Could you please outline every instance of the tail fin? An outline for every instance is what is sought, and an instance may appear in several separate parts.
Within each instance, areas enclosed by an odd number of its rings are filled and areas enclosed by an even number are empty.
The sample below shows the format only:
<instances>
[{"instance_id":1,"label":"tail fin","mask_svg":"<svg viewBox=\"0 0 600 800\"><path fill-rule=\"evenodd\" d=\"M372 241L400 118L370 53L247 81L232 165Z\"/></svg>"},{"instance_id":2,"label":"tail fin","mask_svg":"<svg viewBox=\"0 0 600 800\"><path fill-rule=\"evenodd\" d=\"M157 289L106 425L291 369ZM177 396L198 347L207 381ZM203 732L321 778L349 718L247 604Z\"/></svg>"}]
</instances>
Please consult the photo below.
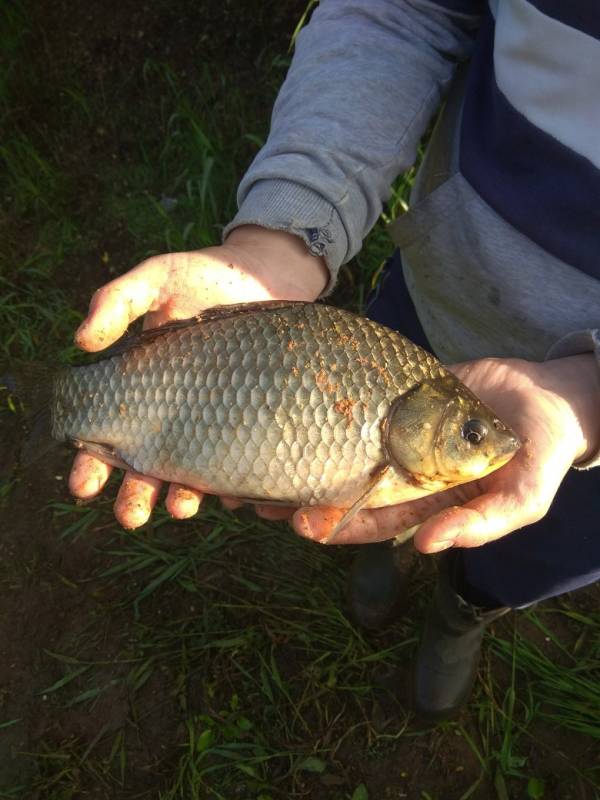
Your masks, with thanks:
<instances>
[{"instance_id":1,"label":"tail fin","mask_svg":"<svg viewBox=\"0 0 600 800\"><path fill-rule=\"evenodd\" d=\"M11 366L9 370L0 373L0 456L4 462L2 472L4 468L18 461L21 467L26 468L43 456L57 444L51 437L51 402L54 370L42 364L30 363Z\"/></svg>"}]
</instances>

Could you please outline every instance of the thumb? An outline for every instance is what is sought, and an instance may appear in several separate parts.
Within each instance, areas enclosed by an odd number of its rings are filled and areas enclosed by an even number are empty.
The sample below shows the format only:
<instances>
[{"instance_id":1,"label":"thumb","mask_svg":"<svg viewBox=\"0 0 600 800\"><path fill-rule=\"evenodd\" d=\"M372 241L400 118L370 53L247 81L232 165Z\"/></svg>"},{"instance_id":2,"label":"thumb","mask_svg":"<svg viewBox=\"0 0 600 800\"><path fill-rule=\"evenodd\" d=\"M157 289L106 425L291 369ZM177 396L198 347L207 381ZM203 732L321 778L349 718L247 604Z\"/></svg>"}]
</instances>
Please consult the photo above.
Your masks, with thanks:
<instances>
[{"instance_id":1,"label":"thumb","mask_svg":"<svg viewBox=\"0 0 600 800\"><path fill-rule=\"evenodd\" d=\"M537 460L528 461L526 452L517 454L511 463L491 476L487 484L488 490L460 506L453 506L441 511L428 519L421 525L415 536L415 545L420 552L429 553L438 552L449 547L476 547L495 540L542 519L548 510L563 478L570 465L569 459L561 448L552 453L546 448L536 455Z\"/></svg>"},{"instance_id":2,"label":"thumb","mask_svg":"<svg viewBox=\"0 0 600 800\"><path fill-rule=\"evenodd\" d=\"M151 309L157 301L163 280L163 268L152 259L139 265L125 274L102 287L93 295L87 316L76 331L75 342L81 349L94 352L104 349L122 336L133 321Z\"/></svg>"}]
</instances>

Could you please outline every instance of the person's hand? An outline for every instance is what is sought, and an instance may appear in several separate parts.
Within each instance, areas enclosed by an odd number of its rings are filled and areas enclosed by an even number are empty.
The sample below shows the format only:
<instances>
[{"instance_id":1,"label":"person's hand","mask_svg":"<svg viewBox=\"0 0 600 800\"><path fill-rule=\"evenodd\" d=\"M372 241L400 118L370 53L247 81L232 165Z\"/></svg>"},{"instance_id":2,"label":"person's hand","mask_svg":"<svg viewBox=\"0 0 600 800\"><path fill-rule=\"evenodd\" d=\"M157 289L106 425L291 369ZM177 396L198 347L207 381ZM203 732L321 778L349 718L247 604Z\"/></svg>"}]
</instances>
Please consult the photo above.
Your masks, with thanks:
<instances>
[{"instance_id":1,"label":"person's hand","mask_svg":"<svg viewBox=\"0 0 600 800\"><path fill-rule=\"evenodd\" d=\"M328 274L323 259L310 254L302 240L291 234L243 225L228 236L226 245L191 252L168 254L150 258L98 290L92 298L88 315L75 334L76 345L90 352L101 351L121 337L133 321L144 314L144 328L159 326L171 320L188 318L211 306L274 299L315 300L325 286ZM115 502L115 516L125 528L135 528L146 523L158 498L162 481L127 471ZM71 493L81 499L89 499L102 491L112 467L82 450L75 458L69 481ZM193 516L197 511L203 495L196 490L171 483L165 504L172 516L182 519ZM228 507L235 507L237 501L224 499Z\"/></svg>"},{"instance_id":2,"label":"person's hand","mask_svg":"<svg viewBox=\"0 0 600 800\"><path fill-rule=\"evenodd\" d=\"M415 547L423 553L433 553L452 547L475 547L496 539L541 519L548 509L565 474L575 461L583 461L593 453L600 442L600 378L594 357L590 354L559 359L541 363L518 360L485 359L451 367L452 371L522 437L523 445L510 462L486 477L422 499L384 508L360 511L332 541L336 544L359 544L389 539L416 525L420 525L414 536ZM323 543L343 513L336 509L315 507L297 510L293 515L293 524L298 534ZM263 509L261 515L273 518L285 516L285 509Z\"/></svg>"}]
</instances>

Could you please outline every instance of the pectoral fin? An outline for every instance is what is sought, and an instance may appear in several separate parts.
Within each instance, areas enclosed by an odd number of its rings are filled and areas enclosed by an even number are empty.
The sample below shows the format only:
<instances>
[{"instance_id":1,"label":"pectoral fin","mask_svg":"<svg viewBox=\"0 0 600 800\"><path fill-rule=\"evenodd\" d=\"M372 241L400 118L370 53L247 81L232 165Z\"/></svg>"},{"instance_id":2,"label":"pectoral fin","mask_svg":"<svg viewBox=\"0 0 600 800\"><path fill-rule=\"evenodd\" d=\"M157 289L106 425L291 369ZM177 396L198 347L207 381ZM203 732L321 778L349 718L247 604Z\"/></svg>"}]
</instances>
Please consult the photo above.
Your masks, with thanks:
<instances>
[{"instance_id":1,"label":"pectoral fin","mask_svg":"<svg viewBox=\"0 0 600 800\"><path fill-rule=\"evenodd\" d=\"M77 439L72 439L72 443L76 448L84 450L95 456L100 460L112 466L125 470L133 470L133 467L125 462L121 457L115 448L109 445L95 442L91 442Z\"/></svg>"},{"instance_id":2,"label":"pectoral fin","mask_svg":"<svg viewBox=\"0 0 600 800\"><path fill-rule=\"evenodd\" d=\"M330 545L340 532L349 522L365 505L371 495L383 480L390 469L390 465L386 464L376 469L370 479L365 491L345 513L335 526L332 531L322 543Z\"/></svg>"}]
</instances>

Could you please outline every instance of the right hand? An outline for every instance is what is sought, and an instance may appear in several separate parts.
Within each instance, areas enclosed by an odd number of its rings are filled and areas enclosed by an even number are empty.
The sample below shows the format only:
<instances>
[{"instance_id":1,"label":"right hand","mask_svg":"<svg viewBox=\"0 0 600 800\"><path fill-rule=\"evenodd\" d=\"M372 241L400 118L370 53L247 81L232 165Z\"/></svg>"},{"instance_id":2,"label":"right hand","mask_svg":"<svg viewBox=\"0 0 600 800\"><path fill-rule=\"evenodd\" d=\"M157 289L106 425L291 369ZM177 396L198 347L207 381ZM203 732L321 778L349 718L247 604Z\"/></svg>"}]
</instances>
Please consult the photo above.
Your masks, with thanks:
<instances>
[{"instance_id":1,"label":"right hand","mask_svg":"<svg viewBox=\"0 0 600 800\"><path fill-rule=\"evenodd\" d=\"M310 254L304 242L295 235L253 226L243 226L232 231L225 244L198 251L168 254L152 257L96 291L92 299L88 315L75 334L75 343L85 351L96 352L109 346L123 335L134 320L144 315L144 328L158 327L172 320L189 318L212 306L275 299L314 301L325 288L328 273L323 259ZM157 501L161 485L161 480L129 471L125 475L114 506L115 515L124 528L137 528L147 521ZM102 490L112 470L110 466L83 450L76 455L68 485L73 495L82 499L92 498ZM202 498L200 491L172 483L166 497L166 508L176 519L188 518L196 513ZM232 498L223 500L230 507L240 504Z\"/></svg>"}]
</instances>

